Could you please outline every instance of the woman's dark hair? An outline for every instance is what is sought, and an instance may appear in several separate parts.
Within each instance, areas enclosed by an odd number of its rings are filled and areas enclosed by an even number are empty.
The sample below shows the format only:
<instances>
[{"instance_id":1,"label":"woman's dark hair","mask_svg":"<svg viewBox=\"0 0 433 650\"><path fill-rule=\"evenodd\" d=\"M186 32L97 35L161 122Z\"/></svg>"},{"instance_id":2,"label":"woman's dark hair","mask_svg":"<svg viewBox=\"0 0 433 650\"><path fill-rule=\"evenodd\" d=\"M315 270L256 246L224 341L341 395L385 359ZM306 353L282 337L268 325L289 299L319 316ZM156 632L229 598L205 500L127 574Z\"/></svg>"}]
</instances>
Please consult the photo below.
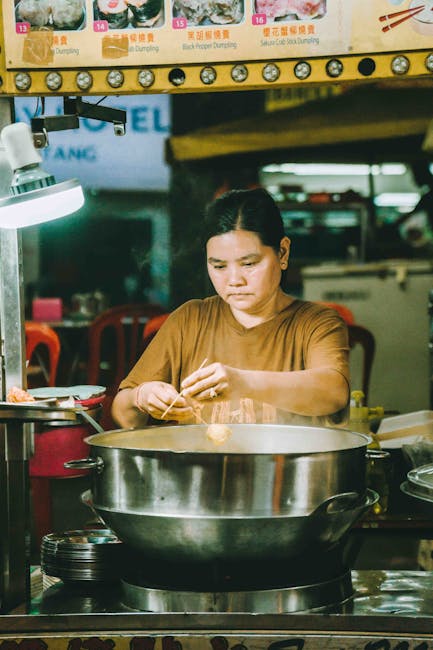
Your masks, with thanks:
<instances>
[{"instance_id":1,"label":"woman's dark hair","mask_svg":"<svg viewBox=\"0 0 433 650\"><path fill-rule=\"evenodd\" d=\"M281 214L274 200L266 190L259 188L250 190L231 190L225 193L211 203L206 209L204 225L204 245L212 237L236 230L244 230L256 233L259 237L263 245L272 247L278 253L281 240L285 235Z\"/></svg>"}]
</instances>

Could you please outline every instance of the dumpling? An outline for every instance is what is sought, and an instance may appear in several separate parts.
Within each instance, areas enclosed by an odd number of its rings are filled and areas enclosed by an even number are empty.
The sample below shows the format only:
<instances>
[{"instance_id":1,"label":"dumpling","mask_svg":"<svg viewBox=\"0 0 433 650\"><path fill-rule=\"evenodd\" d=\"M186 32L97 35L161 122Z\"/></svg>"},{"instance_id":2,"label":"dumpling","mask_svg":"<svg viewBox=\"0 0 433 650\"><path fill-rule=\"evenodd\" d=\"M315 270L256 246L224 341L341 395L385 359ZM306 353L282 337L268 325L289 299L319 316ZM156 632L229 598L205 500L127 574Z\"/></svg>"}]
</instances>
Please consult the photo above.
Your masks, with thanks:
<instances>
[{"instance_id":1,"label":"dumpling","mask_svg":"<svg viewBox=\"0 0 433 650\"><path fill-rule=\"evenodd\" d=\"M52 15L54 26L58 29L72 29L76 28L81 24L83 17L83 4L82 0L54 0L52 7Z\"/></svg>"},{"instance_id":2,"label":"dumpling","mask_svg":"<svg viewBox=\"0 0 433 650\"><path fill-rule=\"evenodd\" d=\"M232 430L228 426L224 424L217 424L210 424L208 427L206 432L207 438L216 444L221 444L225 442L232 434Z\"/></svg>"},{"instance_id":3,"label":"dumpling","mask_svg":"<svg viewBox=\"0 0 433 650\"><path fill-rule=\"evenodd\" d=\"M162 0L127 0L127 4L133 16L133 23L135 27L144 27L153 26L160 16L162 12Z\"/></svg>"},{"instance_id":4,"label":"dumpling","mask_svg":"<svg viewBox=\"0 0 433 650\"><path fill-rule=\"evenodd\" d=\"M174 0L174 4L173 6L175 15L185 17L192 25L197 25L204 21L207 16L207 3L203 0Z\"/></svg>"},{"instance_id":5,"label":"dumpling","mask_svg":"<svg viewBox=\"0 0 433 650\"><path fill-rule=\"evenodd\" d=\"M8 391L6 401L12 403L19 403L34 402L36 401L34 397L26 391L16 386L14 386Z\"/></svg>"},{"instance_id":6,"label":"dumpling","mask_svg":"<svg viewBox=\"0 0 433 650\"><path fill-rule=\"evenodd\" d=\"M50 18L50 6L48 0L21 0L17 7L17 16L21 21L30 23L31 26L36 27L40 27L48 25Z\"/></svg>"},{"instance_id":7,"label":"dumpling","mask_svg":"<svg viewBox=\"0 0 433 650\"><path fill-rule=\"evenodd\" d=\"M241 0L212 0L209 9L209 17L212 22L216 24L235 24L241 22L243 15L243 8Z\"/></svg>"}]
</instances>

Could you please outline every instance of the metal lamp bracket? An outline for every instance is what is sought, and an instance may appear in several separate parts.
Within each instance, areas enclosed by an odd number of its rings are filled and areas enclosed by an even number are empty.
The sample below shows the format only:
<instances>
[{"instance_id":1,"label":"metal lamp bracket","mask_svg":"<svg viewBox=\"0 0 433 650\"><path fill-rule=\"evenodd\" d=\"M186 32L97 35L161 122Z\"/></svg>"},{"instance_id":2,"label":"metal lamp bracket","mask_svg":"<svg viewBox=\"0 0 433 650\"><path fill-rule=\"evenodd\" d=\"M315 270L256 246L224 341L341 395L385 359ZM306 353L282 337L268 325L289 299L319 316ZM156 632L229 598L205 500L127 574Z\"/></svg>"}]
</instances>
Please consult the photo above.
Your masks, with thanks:
<instances>
[{"instance_id":1,"label":"metal lamp bracket","mask_svg":"<svg viewBox=\"0 0 433 650\"><path fill-rule=\"evenodd\" d=\"M43 148L48 146L48 132L79 128L79 117L94 119L101 121L113 123L115 136L125 135L127 115L125 110L84 102L81 97L64 97L64 115L56 116L44 116L36 117L31 119L31 127L33 135L34 144L36 148Z\"/></svg>"}]
</instances>

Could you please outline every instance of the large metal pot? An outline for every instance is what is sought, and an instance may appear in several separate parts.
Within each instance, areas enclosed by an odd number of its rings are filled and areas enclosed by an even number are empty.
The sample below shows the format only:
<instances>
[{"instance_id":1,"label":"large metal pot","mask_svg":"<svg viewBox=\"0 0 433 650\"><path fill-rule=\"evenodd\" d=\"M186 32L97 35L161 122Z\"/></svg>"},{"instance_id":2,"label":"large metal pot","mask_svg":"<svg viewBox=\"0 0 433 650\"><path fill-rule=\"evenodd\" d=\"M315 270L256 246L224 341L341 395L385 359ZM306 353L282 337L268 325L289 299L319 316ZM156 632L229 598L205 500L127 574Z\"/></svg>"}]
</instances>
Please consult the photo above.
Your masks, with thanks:
<instances>
[{"instance_id":1,"label":"large metal pot","mask_svg":"<svg viewBox=\"0 0 433 650\"><path fill-rule=\"evenodd\" d=\"M206 438L206 425L155 427L139 430L112 431L86 438L91 448L91 458L66 464L68 468L93 468L93 507L122 540L151 557L189 562L244 559L287 558L300 553L306 546L333 544L375 500L374 493L366 490L366 448L370 438L362 434L339 429L274 425L230 425L234 435L219 447Z\"/></svg>"}]
</instances>

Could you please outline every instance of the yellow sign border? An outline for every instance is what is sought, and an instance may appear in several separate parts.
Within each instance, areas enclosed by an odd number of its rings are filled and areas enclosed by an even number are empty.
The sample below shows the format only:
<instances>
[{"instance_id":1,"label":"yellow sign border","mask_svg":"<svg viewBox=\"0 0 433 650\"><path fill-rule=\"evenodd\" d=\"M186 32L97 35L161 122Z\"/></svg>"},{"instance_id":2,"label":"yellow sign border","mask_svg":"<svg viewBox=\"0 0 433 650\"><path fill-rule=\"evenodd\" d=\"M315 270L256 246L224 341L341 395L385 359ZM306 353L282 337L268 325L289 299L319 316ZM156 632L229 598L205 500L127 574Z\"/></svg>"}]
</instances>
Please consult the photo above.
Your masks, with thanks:
<instances>
[{"instance_id":1,"label":"yellow sign border","mask_svg":"<svg viewBox=\"0 0 433 650\"><path fill-rule=\"evenodd\" d=\"M266 89L293 86L301 84L333 84L363 82L377 82L381 80L393 79L399 81L433 77L433 72L427 66L427 61L433 60L433 49L403 52L310 58L302 59L311 66L311 75L303 80L297 78L294 71L299 59L291 59L268 61L189 65L180 66L185 76L184 84L174 85L168 77L175 66L131 67L114 66L103 68L54 69L61 75L62 83L58 89L52 91L47 87L46 76L55 68L10 71L6 69L3 46L0 53L0 95L5 96L94 95L118 95L223 91ZM85 70L92 75L93 81L91 88L83 92L77 87L76 79L79 72ZM263 76L264 67L270 63L277 65L279 72L278 80L272 82L266 81ZM144 69L151 70L154 76L154 83L145 89L139 84L138 73ZM107 74L115 69L122 72L124 79L121 87L112 88L108 82ZM392 64L396 57L405 57L408 61L408 71L404 74L393 73ZM336 57L342 64L342 71L338 78L330 77L327 72L327 64ZM200 74L204 68L211 65L217 75L213 84L207 84L202 81ZM247 70L247 77L243 82L235 81L232 76L233 68L243 64ZM360 71L360 64L366 59L374 61L375 71L367 76ZM29 75L30 88L22 90L17 87L17 77L20 73Z\"/></svg>"}]
</instances>

